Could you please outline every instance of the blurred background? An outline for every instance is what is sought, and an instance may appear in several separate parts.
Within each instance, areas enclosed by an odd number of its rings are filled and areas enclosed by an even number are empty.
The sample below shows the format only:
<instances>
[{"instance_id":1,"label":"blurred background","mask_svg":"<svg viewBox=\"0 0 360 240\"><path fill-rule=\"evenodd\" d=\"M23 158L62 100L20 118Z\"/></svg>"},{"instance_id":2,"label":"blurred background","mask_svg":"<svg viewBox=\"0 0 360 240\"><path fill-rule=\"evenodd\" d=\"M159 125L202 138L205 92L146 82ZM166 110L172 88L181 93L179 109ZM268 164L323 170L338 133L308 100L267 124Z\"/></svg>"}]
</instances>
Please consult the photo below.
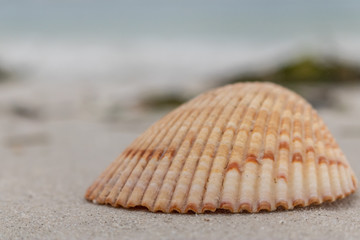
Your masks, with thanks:
<instances>
[{"instance_id":1,"label":"blurred background","mask_svg":"<svg viewBox=\"0 0 360 240\"><path fill-rule=\"evenodd\" d=\"M98 0L28 1L10 1L0 1L0 135L3 147L21 151L31 146L53 146L58 136L63 135L63 142L72 141L75 135L79 137L76 143L79 147L84 138L104 136L101 141L109 141L108 134L130 133L136 135L171 109L203 91L230 83L244 81L273 81L295 90L315 105L334 133L345 139L360 138L360 86L360 5L359 1L274 1L270 4L266 1L159 1L102 1ZM90 142L89 147L101 143Z\"/></svg>"}]
</instances>

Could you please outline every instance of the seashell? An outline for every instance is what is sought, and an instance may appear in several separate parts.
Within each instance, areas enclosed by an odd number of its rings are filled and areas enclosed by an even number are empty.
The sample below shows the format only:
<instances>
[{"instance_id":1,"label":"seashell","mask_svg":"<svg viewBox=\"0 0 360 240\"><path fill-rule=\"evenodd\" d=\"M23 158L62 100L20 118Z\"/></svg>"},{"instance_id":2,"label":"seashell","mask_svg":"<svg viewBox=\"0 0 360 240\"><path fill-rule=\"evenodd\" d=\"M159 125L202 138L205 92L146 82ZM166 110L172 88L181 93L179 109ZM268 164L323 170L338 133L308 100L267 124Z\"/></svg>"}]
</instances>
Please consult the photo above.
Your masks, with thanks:
<instances>
[{"instance_id":1,"label":"seashell","mask_svg":"<svg viewBox=\"0 0 360 240\"><path fill-rule=\"evenodd\" d=\"M198 213L223 209L233 212L258 212L262 210L271 211L278 209L290 209L328 202L343 198L354 192L357 186L357 180L346 158L323 121L309 103L293 92L277 85L269 83L240 83L216 89L201 95L177 108L152 126L133 142L99 177L86 192L86 199L98 203L127 208L139 206L145 207L154 212L159 211L168 213L174 211L185 213L191 211Z\"/></svg>"}]
</instances>

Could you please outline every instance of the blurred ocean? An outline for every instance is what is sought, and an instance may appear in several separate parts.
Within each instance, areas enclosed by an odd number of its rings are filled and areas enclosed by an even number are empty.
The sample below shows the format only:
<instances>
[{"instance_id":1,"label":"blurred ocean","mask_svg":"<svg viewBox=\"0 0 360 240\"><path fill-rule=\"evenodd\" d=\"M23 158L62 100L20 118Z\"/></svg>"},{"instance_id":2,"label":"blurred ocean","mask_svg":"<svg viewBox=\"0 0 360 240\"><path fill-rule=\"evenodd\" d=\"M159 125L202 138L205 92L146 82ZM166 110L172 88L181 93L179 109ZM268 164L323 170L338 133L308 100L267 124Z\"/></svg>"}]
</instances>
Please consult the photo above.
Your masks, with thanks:
<instances>
[{"instance_id":1,"label":"blurred ocean","mask_svg":"<svg viewBox=\"0 0 360 240\"><path fill-rule=\"evenodd\" d=\"M102 1L98 0L82 1L39 1L0 1L0 65L19 72L19 77L25 80L52 84L56 82L112 82L135 87L177 87L202 85L207 81L212 81L230 73L243 71L250 68L263 68L270 67L297 56L310 55L330 56L353 61L360 63L360 1L352 1L255 1Z\"/></svg>"}]
</instances>

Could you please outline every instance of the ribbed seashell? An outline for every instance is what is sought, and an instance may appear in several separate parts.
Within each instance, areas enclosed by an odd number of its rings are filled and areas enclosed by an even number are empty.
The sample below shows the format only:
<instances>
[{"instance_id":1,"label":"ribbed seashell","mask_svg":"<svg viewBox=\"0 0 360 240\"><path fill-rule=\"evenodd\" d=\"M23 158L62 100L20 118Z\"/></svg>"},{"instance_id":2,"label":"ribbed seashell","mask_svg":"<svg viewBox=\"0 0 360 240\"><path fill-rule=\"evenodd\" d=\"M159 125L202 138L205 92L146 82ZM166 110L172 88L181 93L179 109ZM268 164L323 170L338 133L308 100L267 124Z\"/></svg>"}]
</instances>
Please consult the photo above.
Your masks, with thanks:
<instances>
[{"instance_id":1,"label":"ribbed seashell","mask_svg":"<svg viewBox=\"0 0 360 240\"><path fill-rule=\"evenodd\" d=\"M258 212L262 210L271 211L278 209L292 209L297 206L303 207L343 198L356 190L357 180L346 158L326 126L311 105L298 95L289 90L271 83L240 83L219 88L201 95L181 106L153 125L132 143L100 176L87 191L86 199L101 204L109 204L116 207L120 206L125 208L143 206L152 211L170 212L175 211L182 213L190 211L200 213L225 209L231 212Z\"/></svg>"}]
</instances>

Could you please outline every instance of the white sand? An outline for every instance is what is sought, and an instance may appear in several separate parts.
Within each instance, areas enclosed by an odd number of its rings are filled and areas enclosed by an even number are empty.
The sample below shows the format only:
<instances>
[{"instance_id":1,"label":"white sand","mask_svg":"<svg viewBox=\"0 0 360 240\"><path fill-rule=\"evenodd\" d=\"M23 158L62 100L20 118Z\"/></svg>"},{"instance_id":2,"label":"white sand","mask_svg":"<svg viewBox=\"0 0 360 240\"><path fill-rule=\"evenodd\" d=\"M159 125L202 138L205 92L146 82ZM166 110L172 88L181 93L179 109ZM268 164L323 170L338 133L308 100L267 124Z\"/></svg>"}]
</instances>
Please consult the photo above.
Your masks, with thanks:
<instances>
[{"instance_id":1,"label":"white sand","mask_svg":"<svg viewBox=\"0 0 360 240\"><path fill-rule=\"evenodd\" d=\"M130 125L128 120L107 121L101 108L92 107L79 113L67 112L66 118L60 118L55 114L65 97L50 99L51 93L43 100L38 94L23 101L30 105L37 103L45 108L42 117L31 119L22 118L11 113L9 107L19 99L21 87L6 89L0 89L1 102L0 110L0 239L208 239L360 239L360 197L359 193L331 204L285 212L279 212L255 214L235 214L221 213L197 215L193 214L173 214L151 213L144 210L128 210L96 205L86 202L83 197L86 189L104 168L140 133L157 117L153 116L137 121ZM360 96L354 89L351 93L341 94L347 109L340 112L327 110L320 112L345 152L357 176L360 176L360 164L358 160L360 141ZM77 99L81 102L84 96L80 94ZM78 109L84 109L81 103Z\"/></svg>"}]
</instances>

